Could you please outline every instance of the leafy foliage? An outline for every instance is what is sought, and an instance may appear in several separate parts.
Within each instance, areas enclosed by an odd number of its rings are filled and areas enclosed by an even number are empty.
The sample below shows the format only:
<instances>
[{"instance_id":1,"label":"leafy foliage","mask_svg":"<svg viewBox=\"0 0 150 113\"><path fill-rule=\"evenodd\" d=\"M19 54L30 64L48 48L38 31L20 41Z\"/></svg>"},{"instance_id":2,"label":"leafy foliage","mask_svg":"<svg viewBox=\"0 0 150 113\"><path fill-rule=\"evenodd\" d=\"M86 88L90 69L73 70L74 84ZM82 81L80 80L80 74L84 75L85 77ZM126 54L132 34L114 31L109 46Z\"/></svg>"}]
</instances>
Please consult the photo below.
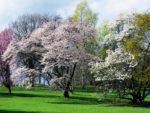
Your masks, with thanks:
<instances>
[{"instance_id":1,"label":"leafy foliage","mask_svg":"<svg viewBox=\"0 0 150 113\"><path fill-rule=\"evenodd\" d=\"M74 21L78 21L82 24L91 24L96 25L97 19L97 14L93 13L93 12L89 7L87 2L85 1L80 2L78 5L77 5L73 15L72 18Z\"/></svg>"},{"instance_id":2,"label":"leafy foliage","mask_svg":"<svg viewBox=\"0 0 150 113\"><path fill-rule=\"evenodd\" d=\"M115 90L119 91L119 96L121 95L126 98L132 100L133 103L141 103L146 97L146 96L150 94L149 89L149 83L150 85L149 77L148 72L149 74L149 47L150 43L145 39L144 31L142 30L148 30L149 27L146 24L145 27L144 27L143 23L147 23L148 19L144 19L144 17L148 18L144 14L142 17L140 13L140 16L133 17L135 16L133 15L124 16L126 17L121 16L113 23L111 28L112 32L107 36L109 40L105 41L105 45L108 45L108 49L106 50L108 55L102 62L91 63L92 67L91 69L92 73L95 73L96 80L102 82L106 85L110 86L111 84L115 85L113 80L117 80L119 85L118 87L114 86L113 85L112 88L108 87L107 86L108 90L113 88L114 87L116 87L115 89ZM133 97L131 98L125 97L126 95L130 95ZM113 42L109 41L111 40L115 40ZM120 86L124 87L120 89ZM124 88L124 91L120 91L123 90ZM142 27L139 26L142 25ZM140 33L143 32L142 34Z\"/></svg>"}]
</instances>

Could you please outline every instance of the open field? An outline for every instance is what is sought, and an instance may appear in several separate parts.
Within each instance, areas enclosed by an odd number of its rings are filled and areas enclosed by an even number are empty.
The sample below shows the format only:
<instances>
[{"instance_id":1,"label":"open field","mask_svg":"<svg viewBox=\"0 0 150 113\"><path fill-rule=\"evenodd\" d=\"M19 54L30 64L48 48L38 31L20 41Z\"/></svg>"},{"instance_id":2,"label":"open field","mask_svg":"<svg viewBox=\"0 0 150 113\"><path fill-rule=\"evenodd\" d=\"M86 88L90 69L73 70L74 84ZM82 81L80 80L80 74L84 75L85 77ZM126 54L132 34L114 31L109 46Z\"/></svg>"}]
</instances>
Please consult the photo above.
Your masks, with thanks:
<instances>
[{"instance_id":1,"label":"open field","mask_svg":"<svg viewBox=\"0 0 150 113\"><path fill-rule=\"evenodd\" d=\"M97 93L91 89L87 90L83 90L77 89L76 90L73 95L71 93L71 98L69 99L64 99L61 91L50 91L46 88L35 88L31 90L27 90L20 88L14 88L12 89L13 93L13 95L11 96L7 94L7 89L1 86L0 91L0 113L150 113L150 105L147 101L147 105L143 105L146 107L138 106L134 106L130 104L126 103L127 104L114 104L107 102L109 103L100 103L97 101L98 97L99 97ZM145 100L150 101L150 96Z\"/></svg>"}]
</instances>

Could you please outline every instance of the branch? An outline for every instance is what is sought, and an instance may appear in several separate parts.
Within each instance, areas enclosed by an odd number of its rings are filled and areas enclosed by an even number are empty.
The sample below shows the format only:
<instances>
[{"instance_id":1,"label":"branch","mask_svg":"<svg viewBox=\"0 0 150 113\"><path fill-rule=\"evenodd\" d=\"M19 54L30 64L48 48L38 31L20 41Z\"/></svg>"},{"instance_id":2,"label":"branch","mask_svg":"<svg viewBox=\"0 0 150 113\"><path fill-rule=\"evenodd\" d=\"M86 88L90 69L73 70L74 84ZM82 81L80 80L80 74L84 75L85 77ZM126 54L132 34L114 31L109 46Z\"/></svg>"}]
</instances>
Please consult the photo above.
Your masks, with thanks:
<instances>
[{"instance_id":1,"label":"branch","mask_svg":"<svg viewBox=\"0 0 150 113\"><path fill-rule=\"evenodd\" d=\"M61 77L64 75L62 75L60 71L59 73L59 69L58 66L56 66L55 70L58 74L60 78Z\"/></svg>"}]
</instances>

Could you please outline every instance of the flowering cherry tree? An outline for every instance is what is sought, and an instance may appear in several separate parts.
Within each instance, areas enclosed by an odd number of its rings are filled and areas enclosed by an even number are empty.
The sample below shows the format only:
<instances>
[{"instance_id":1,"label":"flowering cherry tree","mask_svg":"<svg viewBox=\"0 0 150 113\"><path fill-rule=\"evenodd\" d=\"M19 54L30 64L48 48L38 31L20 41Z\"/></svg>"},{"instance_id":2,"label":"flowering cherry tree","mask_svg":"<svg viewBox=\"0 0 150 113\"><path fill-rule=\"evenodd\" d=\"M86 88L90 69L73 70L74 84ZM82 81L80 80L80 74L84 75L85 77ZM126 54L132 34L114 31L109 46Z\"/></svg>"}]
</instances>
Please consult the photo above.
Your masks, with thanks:
<instances>
[{"instance_id":1,"label":"flowering cherry tree","mask_svg":"<svg viewBox=\"0 0 150 113\"><path fill-rule=\"evenodd\" d=\"M9 28L4 29L1 33L0 31L0 84L1 84L5 85L9 90L10 95L11 93L11 88L10 90L11 85L10 74L9 65L5 62L2 60L2 55L7 48L7 47L10 42L12 38L13 33L11 29Z\"/></svg>"},{"instance_id":2,"label":"flowering cherry tree","mask_svg":"<svg viewBox=\"0 0 150 113\"><path fill-rule=\"evenodd\" d=\"M26 83L32 84L30 83L33 82L35 77L39 74L46 75L49 80L50 80L51 84L54 83L58 85L64 92L64 97L69 97L69 90L73 76L74 76L76 67L78 62L81 61L87 60L91 57L84 50L81 46L88 37L93 37L95 34L95 30L93 26L90 26L86 25L81 27L79 23L70 21L71 20L63 20L59 19L57 20L53 20L45 24L33 32L30 36L30 37L19 42L12 41L12 42L7 50L4 55L5 60L9 61L10 66L13 71L12 76L13 80L20 80L20 78L22 78L24 82L21 83L25 83L24 79L25 80L30 80ZM65 83L64 85L60 84L60 81L65 79Z\"/></svg>"}]
</instances>

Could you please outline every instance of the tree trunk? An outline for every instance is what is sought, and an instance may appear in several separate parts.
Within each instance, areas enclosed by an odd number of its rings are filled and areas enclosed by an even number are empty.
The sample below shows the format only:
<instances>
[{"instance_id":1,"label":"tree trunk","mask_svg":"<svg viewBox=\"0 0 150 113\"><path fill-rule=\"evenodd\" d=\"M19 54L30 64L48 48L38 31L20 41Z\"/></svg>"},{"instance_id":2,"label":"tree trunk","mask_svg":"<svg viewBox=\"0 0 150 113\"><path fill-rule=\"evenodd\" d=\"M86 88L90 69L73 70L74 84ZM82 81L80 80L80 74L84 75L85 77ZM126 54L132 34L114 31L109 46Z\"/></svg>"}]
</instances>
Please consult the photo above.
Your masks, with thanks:
<instances>
[{"instance_id":1,"label":"tree trunk","mask_svg":"<svg viewBox=\"0 0 150 113\"><path fill-rule=\"evenodd\" d=\"M75 63L73 67L73 70L71 74L65 89L64 92L64 96L65 98L69 98L69 89L73 78L76 66L77 63Z\"/></svg>"},{"instance_id":2,"label":"tree trunk","mask_svg":"<svg viewBox=\"0 0 150 113\"><path fill-rule=\"evenodd\" d=\"M6 88L8 88L9 94L11 94L11 82L12 81L8 80L4 82L3 83Z\"/></svg>"},{"instance_id":3,"label":"tree trunk","mask_svg":"<svg viewBox=\"0 0 150 113\"><path fill-rule=\"evenodd\" d=\"M139 104L144 101L143 100L143 99L136 96L134 96L132 102L135 104Z\"/></svg>"},{"instance_id":4,"label":"tree trunk","mask_svg":"<svg viewBox=\"0 0 150 113\"><path fill-rule=\"evenodd\" d=\"M41 84L41 75L40 73L38 77L39 81L38 80L39 84L40 86Z\"/></svg>"},{"instance_id":5,"label":"tree trunk","mask_svg":"<svg viewBox=\"0 0 150 113\"><path fill-rule=\"evenodd\" d=\"M86 84L84 79L84 75L82 75L82 89L85 89L86 88Z\"/></svg>"},{"instance_id":6,"label":"tree trunk","mask_svg":"<svg viewBox=\"0 0 150 113\"><path fill-rule=\"evenodd\" d=\"M31 87L34 87L35 86L34 81L35 83L35 78L33 77L31 77Z\"/></svg>"},{"instance_id":7,"label":"tree trunk","mask_svg":"<svg viewBox=\"0 0 150 113\"><path fill-rule=\"evenodd\" d=\"M69 91L67 90L64 91L64 96L65 98L69 98Z\"/></svg>"},{"instance_id":8,"label":"tree trunk","mask_svg":"<svg viewBox=\"0 0 150 113\"><path fill-rule=\"evenodd\" d=\"M8 88L9 94L11 94L11 85L9 84L4 84L5 87Z\"/></svg>"},{"instance_id":9,"label":"tree trunk","mask_svg":"<svg viewBox=\"0 0 150 113\"><path fill-rule=\"evenodd\" d=\"M133 94L132 97L133 97L132 102L135 104L139 104L144 101L143 100L143 99L140 92L136 93L138 94Z\"/></svg>"},{"instance_id":10,"label":"tree trunk","mask_svg":"<svg viewBox=\"0 0 150 113\"><path fill-rule=\"evenodd\" d=\"M11 87L10 86L8 87L9 93L11 96Z\"/></svg>"}]
</instances>

